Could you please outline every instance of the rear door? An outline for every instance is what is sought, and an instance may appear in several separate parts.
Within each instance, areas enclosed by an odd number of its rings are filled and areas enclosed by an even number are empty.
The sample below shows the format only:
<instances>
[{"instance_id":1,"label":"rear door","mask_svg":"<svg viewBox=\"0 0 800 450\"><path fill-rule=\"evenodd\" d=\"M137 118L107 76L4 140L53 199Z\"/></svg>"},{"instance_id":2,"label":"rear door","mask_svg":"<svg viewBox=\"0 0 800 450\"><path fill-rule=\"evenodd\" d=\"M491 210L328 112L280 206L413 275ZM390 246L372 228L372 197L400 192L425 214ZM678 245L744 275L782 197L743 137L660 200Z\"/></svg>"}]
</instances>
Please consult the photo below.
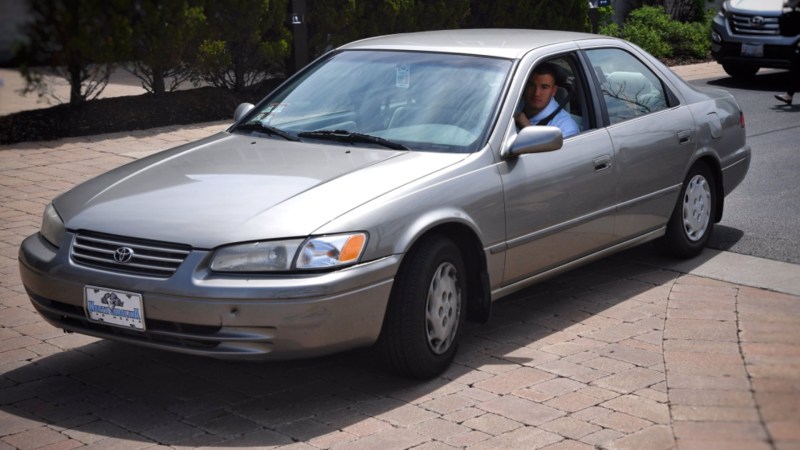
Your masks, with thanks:
<instances>
[{"instance_id":1,"label":"rear door","mask_svg":"<svg viewBox=\"0 0 800 450\"><path fill-rule=\"evenodd\" d=\"M614 147L616 170L619 180L616 186L618 209L614 232L620 240L647 233L663 226L673 210L686 168L686 164L695 148L695 132L694 121L689 109L678 103L677 97L670 92L667 84L634 54L620 48L600 48L586 50L586 56L594 70L602 97L602 105L609 135Z\"/></svg>"}]
</instances>

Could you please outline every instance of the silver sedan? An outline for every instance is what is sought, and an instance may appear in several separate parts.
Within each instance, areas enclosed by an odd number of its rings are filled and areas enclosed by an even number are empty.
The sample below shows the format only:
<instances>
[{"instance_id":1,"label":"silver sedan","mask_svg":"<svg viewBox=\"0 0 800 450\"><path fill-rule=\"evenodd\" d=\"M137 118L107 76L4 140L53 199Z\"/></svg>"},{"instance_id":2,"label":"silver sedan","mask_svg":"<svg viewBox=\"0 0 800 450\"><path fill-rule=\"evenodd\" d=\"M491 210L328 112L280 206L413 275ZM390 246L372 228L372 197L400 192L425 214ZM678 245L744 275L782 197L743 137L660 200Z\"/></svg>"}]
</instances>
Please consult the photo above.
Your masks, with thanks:
<instances>
[{"instance_id":1,"label":"silver sedan","mask_svg":"<svg viewBox=\"0 0 800 450\"><path fill-rule=\"evenodd\" d=\"M227 359L277 359L309 357L372 345L392 369L413 377L431 377L444 371L453 359L464 320L487 321L494 301L543 279L649 240L669 254L688 258L701 252L722 215L724 198L745 178L750 160L741 108L727 91L695 89L636 46L621 40L579 33L521 30L453 30L378 37L348 44L319 58L256 105L244 104L235 111L235 123L225 132L130 163L78 186L54 199L45 211L41 231L23 241L19 255L22 280L36 309L51 324L69 331L161 349ZM541 88L562 122L545 120L520 128L516 118L529 110ZM545 81L533 72L549 66ZM554 125L569 121L570 133Z\"/></svg>"}]
</instances>

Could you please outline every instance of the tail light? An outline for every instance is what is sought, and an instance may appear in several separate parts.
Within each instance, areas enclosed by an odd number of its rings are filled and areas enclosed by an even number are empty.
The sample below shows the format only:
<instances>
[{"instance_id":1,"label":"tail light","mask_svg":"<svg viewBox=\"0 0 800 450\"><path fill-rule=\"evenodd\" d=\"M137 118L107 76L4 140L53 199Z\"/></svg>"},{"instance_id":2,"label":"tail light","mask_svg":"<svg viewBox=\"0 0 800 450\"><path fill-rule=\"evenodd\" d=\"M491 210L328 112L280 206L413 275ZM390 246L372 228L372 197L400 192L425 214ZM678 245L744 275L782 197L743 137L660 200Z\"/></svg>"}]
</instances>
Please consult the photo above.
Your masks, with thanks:
<instances>
[{"instance_id":1,"label":"tail light","mask_svg":"<svg viewBox=\"0 0 800 450\"><path fill-rule=\"evenodd\" d=\"M740 111L740 124L741 128L745 128L745 120L743 111Z\"/></svg>"}]
</instances>

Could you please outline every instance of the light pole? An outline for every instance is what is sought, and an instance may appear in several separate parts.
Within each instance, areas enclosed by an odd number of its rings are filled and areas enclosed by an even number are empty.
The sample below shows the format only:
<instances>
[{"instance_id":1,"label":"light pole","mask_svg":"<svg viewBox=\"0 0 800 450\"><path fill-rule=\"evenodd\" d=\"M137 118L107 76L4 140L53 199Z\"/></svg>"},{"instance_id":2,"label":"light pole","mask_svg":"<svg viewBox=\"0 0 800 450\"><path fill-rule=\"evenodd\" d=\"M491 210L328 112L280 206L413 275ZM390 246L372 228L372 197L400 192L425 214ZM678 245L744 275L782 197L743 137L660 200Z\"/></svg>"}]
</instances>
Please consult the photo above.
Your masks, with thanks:
<instances>
[{"instance_id":1,"label":"light pole","mask_svg":"<svg viewBox=\"0 0 800 450\"><path fill-rule=\"evenodd\" d=\"M291 26L293 38L294 68L294 72L298 71L308 63L308 41L307 32L306 9L306 0L291 0L291 10L289 22Z\"/></svg>"}]
</instances>

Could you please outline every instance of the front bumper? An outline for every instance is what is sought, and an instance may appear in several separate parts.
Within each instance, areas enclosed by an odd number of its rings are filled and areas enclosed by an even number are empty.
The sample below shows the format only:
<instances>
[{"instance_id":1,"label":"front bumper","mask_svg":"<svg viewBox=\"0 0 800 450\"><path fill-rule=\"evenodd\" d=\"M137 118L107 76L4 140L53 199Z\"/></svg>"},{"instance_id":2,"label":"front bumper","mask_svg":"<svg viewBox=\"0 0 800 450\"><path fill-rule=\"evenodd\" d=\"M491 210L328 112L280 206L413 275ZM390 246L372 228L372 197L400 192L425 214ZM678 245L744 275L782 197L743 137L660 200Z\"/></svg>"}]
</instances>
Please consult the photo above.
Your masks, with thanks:
<instances>
[{"instance_id":1,"label":"front bumper","mask_svg":"<svg viewBox=\"0 0 800 450\"><path fill-rule=\"evenodd\" d=\"M77 265L70 258L67 244L57 250L37 233L27 238L20 247L19 262L22 281L35 308L49 323L64 330L166 350L225 359L288 359L316 356L369 345L377 341L400 257L393 256L332 272L300 275L240 276L222 276L204 269L211 252L194 250L170 278L157 278L118 273ZM86 284L142 294L146 332L90 321L84 309L84 288Z\"/></svg>"},{"instance_id":2,"label":"front bumper","mask_svg":"<svg viewBox=\"0 0 800 450\"><path fill-rule=\"evenodd\" d=\"M712 23L712 33L711 54L714 60L721 64L749 65L767 68L790 68L798 50L798 37L794 37L770 35L734 34L725 20L717 16ZM761 45L764 53L760 56L746 56L743 52L743 44Z\"/></svg>"}]
</instances>

